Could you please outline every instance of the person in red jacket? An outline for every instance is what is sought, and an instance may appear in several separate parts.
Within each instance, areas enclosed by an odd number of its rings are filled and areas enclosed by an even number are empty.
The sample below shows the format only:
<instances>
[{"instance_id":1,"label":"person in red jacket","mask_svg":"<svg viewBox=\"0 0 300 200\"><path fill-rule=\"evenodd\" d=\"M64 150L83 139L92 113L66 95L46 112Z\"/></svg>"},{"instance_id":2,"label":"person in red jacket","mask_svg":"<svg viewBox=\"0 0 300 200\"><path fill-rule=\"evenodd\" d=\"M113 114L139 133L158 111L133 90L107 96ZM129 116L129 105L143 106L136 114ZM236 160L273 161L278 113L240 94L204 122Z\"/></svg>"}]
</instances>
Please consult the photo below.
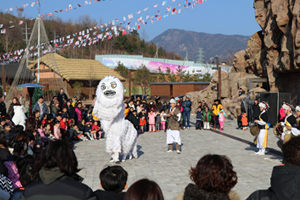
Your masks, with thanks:
<instances>
[{"instance_id":1,"label":"person in red jacket","mask_svg":"<svg viewBox=\"0 0 300 200\"><path fill-rule=\"evenodd\" d=\"M139 122L140 131L139 129L140 133L144 133L144 126L146 125L146 121L145 116L142 116L142 118L140 118L140 124Z\"/></svg>"}]
</instances>

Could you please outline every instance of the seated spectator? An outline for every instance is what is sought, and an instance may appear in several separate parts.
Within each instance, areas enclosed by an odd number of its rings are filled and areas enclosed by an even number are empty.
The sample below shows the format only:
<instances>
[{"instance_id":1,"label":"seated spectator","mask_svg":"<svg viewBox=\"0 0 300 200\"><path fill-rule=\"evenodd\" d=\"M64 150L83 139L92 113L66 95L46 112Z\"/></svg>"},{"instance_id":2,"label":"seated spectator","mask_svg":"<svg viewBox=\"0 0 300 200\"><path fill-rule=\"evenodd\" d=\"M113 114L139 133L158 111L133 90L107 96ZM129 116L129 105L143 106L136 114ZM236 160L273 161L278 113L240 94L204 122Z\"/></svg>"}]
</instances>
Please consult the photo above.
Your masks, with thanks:
<instances>
[{"instance_id":1,"label":"seated spectator","mask_svg":"<svg viewBox=\"0 0 300 200\"><path fill-rule=\"evenodd\" d=\"M271 180L271 185L269 189L265 190L258 190L252 193L247 199L248 200L298 200L300 193L300 185L298 184L299 180L300 168L300 136L294 137L289 141L283 145L282 149L283 155L283 166L275 166L272 173Z\"/></svg>"},{"instance_id":2,"label":"seated spectator","mask_svg":"<svg viewBox=\"0 0 300 200\"><path fill-rule=\"evenodd\" d=\"M34 170L35 170L34 165L35 161L33 157L28 155L23 158L18 159L18 160L16 163L20 175L19 179L23 187L18 188L13 191L13 196L12 194L11 200L18 200L23 194L26 186L33 182L37 180L36 174Z\"/></svg>"},{"instance_id":3,"label":"seated spectator","mask_svg":"<svg viewBox=\"0 0 300 200\"><path fill-rule=\"evenodd\" d=\"M62 135L61 136L60 125L60 121L56 120L54 123L54 134L53 134L56 140L57 139L61 139Z\"/></svg>"},{"instance_id":4,"label":"seated spectator","mask_svg":"<svg viewBox=\"0 0 300 200\"><path fill-rule=\"evenodd\" d=\"M132 184L134 185L131 185L125 195L124 200L164 200L164 198L161 190L159 186L156 182L146 179L142 179Z\"/></svg>"},{"instance_id":5,"label":"seated spectator","mask_svg":"<svg viewBox=\"0 0 300 200\"><path fill-rule=\"evenodd\" d=\"M189 172L190 178L194 183L191 183L186 187L183 196L181 193L177 198L177 200L181 199L198 200L198 199L205 200L227 200L240 199L230 190L235 186L237 182L237 177L232 165L230 161L226 156L216 155L212 155L208 154L201 158L198 162L196 166L191 168Z\"/></svg>"},{"instance_id":6,"label":"seated spectator","mask_svg":"<svg viewBox=\"0 0 300 200\"><path fill-rule=\"evenodd\" d=\"M79 172L77 159L74 152L68 143L62 140L58 140L50 143L39 158L37 165L36 172L39 176L39 180L34 182L27 186L21 199L56 199L54 200L61 199L88 200L95 200L97 199L94 195L92 190L87 186L79 182L83 179L76 174Z\"/></svg>"},{"instance_id":7,"label":"seated spectator","mask_svg":"<svg viewBox=\"0 0 300 200\"><path fill-rule=\"evenodd\" d=\"M100 177L100 185L103 190L98 190L94 192L98 200L103 200L101 199L110 200L123 200L124 198L125 192L121 192L127 188L127 181L128 173L120 166L108 166L100 172L99 179Z\"/></svg>"},{"instance_id":8,"label":"seated spectator","mask_svg":"<svg viewBox=\"0 0 300 200\"><path fill-rule=\"evenodd\" d=\"M10 159L11 155L8 149L8 147L5 134L2 132L0 132L0 158L2 161L6 161L11 159L11 157Z\"/></svg>"}]
</instances>

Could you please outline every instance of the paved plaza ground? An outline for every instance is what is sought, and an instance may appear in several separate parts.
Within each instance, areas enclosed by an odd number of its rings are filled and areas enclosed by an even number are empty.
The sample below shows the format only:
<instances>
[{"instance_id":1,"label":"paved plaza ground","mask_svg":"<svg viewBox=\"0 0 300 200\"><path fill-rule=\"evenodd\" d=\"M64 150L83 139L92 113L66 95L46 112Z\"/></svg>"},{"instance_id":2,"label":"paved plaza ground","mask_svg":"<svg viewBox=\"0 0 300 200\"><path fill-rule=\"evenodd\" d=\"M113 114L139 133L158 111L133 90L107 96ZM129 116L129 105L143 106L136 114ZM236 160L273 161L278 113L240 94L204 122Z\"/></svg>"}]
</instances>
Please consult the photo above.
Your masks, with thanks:
<instances>
[{"instance_id":1,"label":"paved plaza ground","mask_svg":"<svg viewBox=\"0 0 300 200\"><path fill-rule=\"evenodd\" d=\"M166 133L161 131L153 133L146 132L138 138L139 158L124 162L120 164L129 174L128 181L129 186L136 181L142 178L148 178L157 182L160 186L166 200L171 200L175 199L178 193L184 190L187 184L191 182L188 172L191 166L195 166L198 160L206 154L220 154L228 156L231 160L238 177L238 182L234 189L243 199L247 198L252 192L258 189L267 189L270 184L270 179L273 166L279 165L282 160L280 153L280 149L277 144L278 139L274 136L272 128L269 132L269 142L267 152L265 156L254 155L256 148L250 144L254 140L249 131L236 130L236 121L225 121L224 131L213 131L195 130L194 126L195 118L193 115L191 118L193 128L181 131L182 147L182 153L178 155L176 152L167 153L166 138ZM105 140L80 142L75 145L75 151L79 162L79 166L83 169L78 173L84 177L84 182L94 190L99 189L99 173L105 166L112 165L109 161L110 157L105 151Z\"/></svg>"}]
</instances>

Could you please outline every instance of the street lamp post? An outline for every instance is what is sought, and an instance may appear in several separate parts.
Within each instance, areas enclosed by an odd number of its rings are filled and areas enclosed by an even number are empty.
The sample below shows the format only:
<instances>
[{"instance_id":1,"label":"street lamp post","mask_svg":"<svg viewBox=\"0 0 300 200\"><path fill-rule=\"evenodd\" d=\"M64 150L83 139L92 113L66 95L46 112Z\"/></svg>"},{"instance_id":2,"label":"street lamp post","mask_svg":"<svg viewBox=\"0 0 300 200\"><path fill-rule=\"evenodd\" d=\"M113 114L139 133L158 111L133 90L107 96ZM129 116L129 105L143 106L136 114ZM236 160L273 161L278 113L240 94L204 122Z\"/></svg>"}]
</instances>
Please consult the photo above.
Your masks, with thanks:
<instances>
[{"instance_id":1,"label":"street lamp post","mask_svg":"<svg viewBox=\"0 0 300 200\"><path fill-rule=\"evenodd\" d=\"M219 66L219 60L218 56L215 57L216 61L216 67L212 67L212 69L217 70L218 70L218 77L217 92L217 99L220 99L220 101L222 96L221 95L221 66ZM211 63L215 63L213 61L213 57L209 59L213 62Z\"/></svg>"},{"instance_id":2,"label":"street lamp post","mask_svg":"<svg viewBox=\"0 0 300 200\"><path fill-rule=\"evenodd\" d=\"M219 66L219 60L217 55L216 58L216 63L218 71L218 99L222 100L221 99L222 96L221 95L221 66Z\"/></svg>"}]
</instances>

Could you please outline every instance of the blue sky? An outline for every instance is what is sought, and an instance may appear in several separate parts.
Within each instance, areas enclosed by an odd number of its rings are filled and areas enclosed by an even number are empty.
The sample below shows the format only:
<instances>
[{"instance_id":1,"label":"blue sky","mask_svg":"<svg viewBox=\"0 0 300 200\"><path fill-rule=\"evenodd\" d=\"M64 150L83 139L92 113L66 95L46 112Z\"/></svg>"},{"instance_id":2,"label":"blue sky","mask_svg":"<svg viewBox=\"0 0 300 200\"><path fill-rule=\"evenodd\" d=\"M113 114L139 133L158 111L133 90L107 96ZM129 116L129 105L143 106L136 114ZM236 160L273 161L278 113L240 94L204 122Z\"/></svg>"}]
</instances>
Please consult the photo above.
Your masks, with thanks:
<instances>
[{"instance_id":1,"label":"blue sky","mask_svg":"<svg viewBox=\"0 0 300 200\"><path fill-rule=\"evenodd\" d=\"M148 41L168 29L173 28L199 32L212 33L219 33L229 35L236 34L249 36L260 30L260 28L256 22L254 17L253 0L204 0L204 3L200 4L196 4L194 9L188 9L182 10L180 14L172 15L157 21L155 18L153 25L149 20L147 25L141 25L140 33ZM180 8L176 4L180 2L182 8L185 0L177 0L173 3L172 0L108 0L103 1L84 6L85 0L41 0L41 13L53 13L55 17L59 17L65 20L71 19L73 20L78 19L79 16L88 15L99 22L100 18L103 23L118 19L123 22L122 17L125 16L128 22L128 14L133 14L134 19L141 16L145 19L147 14L151 15L158 14L158 10L162 12L161 17L165 13L166 7L170 6ZM0 8L2 12L4 9L22 5L28 3L29 6L25 8L25 16L29 18L37 16L38 11L36 6L32 7L29 5L35 0L14 0L4 1L2 0ZM71 3L73 8L79 4L84 5L80 8L60 13L55 13L54 10L58 10L68 8ZM11 13L17 15L16 9ZM162 3L163 1L167 1L163 7ZM154 8L154 4L158 4L158 7ZM148 7L149 7L147 11L142 10ZM129 25L134 26L134 21ZM140 10L141 10L140 14L135 13ZM187 1L192 3L192 0Z\"/></svg>"}]
</instances>

